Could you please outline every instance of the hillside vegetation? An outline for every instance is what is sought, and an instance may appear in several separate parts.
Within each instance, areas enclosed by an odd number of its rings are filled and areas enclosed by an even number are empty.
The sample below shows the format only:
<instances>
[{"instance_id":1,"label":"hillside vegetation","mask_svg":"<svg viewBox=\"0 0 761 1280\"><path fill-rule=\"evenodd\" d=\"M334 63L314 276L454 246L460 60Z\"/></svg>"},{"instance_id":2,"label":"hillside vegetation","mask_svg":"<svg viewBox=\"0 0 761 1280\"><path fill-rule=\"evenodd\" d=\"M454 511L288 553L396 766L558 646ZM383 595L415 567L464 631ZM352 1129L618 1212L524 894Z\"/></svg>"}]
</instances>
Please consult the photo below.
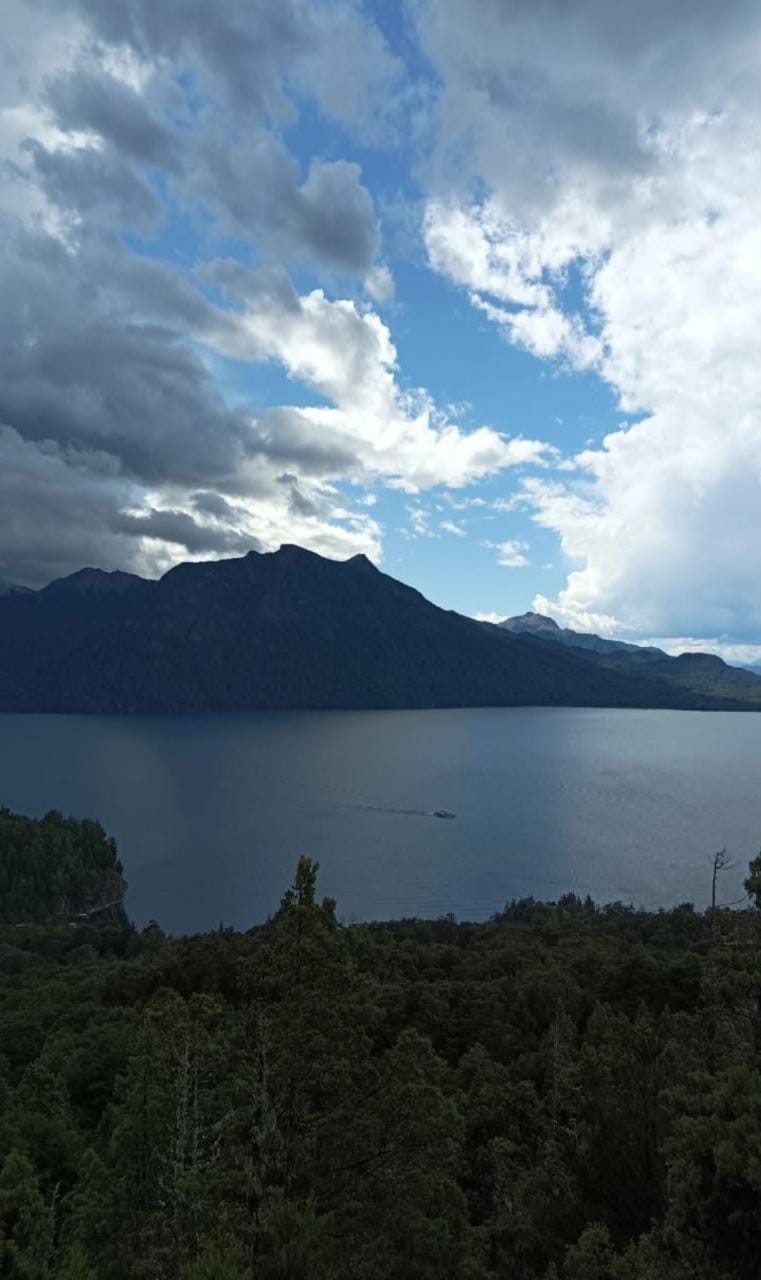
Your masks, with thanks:
<instances>
[{"instance_id":1,"label":"hillside vegetation","mask_svg":"<svg viewBox=\"0 0 761 1280\"><path fill-rule=\"evenodd\" d=\"M18 815L0 806L0 922L40 920L66 920L110 913L114 918L121 919L121 903L126 887L114 840L107 837L99 822L67 818L53 810L38 820Z\"/></svg>"},{"instance_id":2,"label":"hillside vegetation","mask_svg":"<svg viewBox=\"0 0 761 1280\"><path fill-rule=\"evenodd\" d=\"M688 905L653 914L566 897L557 903L516 902L486 925L449 919L341 926L332 901L317 901L315 865L304 859L275 919L253 930L168 939L159 928L17 926L0 928L0 1036L5 1058L0 1146L0 1274L46 1280L688 1280L757 1280L761 1248L761 1074L759 998L761 954L756 911L697 913Z\"/></svg>"}]
</instances>

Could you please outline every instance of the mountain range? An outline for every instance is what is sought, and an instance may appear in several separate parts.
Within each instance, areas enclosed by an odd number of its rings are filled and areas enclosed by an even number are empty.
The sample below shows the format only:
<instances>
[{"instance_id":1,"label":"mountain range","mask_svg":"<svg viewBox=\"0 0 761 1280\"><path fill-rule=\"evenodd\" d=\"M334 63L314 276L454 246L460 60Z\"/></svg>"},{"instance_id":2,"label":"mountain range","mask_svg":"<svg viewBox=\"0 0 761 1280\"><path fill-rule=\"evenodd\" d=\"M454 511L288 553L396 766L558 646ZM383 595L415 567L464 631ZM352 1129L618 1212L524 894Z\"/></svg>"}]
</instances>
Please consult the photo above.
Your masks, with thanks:
<instances>
[{"instance_id":1,"label":"mountain range","mask_svg":"<svg viewBox=\"0 0 761 1280\"><path fill-rule=\"evenodd\" d=\"M643 646L559 627L554 620L544 615L528 612L508 619L496 625L515 635L553 645L559 645L593 653L608 670L632 674L643 674L667 683L673 687L692 691L697 695L729 700L738 699L751 706L761 694L761 676L747 668L728 665L716 655L692 651L674 657L653 646Z\"/></svg>"},{"instance_id":2,"label":"mountain range","mask_svg":"<svg viewBox=\"0 0 761 1280\"><path fill-rule=\"evenodd\" d=\"M729 667L712 655L692 654L673 659L658 651L564 631L535 614L492 626L437 607L412 588L383 573L361 554L340 563L289 544L272 553L251 552L238 559L180 564L156 581L125 573L86 568L37 590L0 588L0 711L122 712L321 708L425 708L463 706L559 705L761 710L761 677Z\"/></svg>"}]
</instances>

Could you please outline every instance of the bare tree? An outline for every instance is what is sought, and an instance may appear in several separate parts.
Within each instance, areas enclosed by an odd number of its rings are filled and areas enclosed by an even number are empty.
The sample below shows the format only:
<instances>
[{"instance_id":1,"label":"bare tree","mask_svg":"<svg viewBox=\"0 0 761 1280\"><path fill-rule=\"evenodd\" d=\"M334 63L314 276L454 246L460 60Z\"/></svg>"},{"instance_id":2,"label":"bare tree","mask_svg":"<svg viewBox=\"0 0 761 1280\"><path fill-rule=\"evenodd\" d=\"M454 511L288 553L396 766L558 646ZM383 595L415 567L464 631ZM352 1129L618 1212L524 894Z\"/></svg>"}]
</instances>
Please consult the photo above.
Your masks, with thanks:
<instances>
[{"instance_id":1,"label":"bare tree","mask_svg":"<svg viewBox=\"0 0 761 1280\"><path fill-rule=\"evenodd\" d=\"M737 864L730 860L726 848L721 848L713 854L712 873L711 913L715 912L717 905L716 901L718 876L723 872L734 869Z\"/></svg>"}]
</instances>

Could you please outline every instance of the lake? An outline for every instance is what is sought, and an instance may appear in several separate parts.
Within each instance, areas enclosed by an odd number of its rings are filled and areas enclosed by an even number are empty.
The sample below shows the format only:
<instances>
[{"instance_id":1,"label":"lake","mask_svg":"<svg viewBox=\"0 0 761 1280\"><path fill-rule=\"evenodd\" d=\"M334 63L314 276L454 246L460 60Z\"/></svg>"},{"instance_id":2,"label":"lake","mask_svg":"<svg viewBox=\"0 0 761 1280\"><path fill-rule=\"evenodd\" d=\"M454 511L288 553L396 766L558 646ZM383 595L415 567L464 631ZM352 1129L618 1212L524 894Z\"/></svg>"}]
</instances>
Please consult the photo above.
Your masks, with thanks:
<instances>
[{"instance_id":1,"label":"lake","mask_svg":"<svg viewBox=\"0 0 761 1280\"><path fill-rule=\"evenodd\" d=\"M711 851L725 845L739 866L721 881L724 900L738 898L748 861L761 846L761 715L623 710L520 708L385 712L326 712L124 717L0 715L0 804L36 816L53 807L78 816L97 817L117 840L130 885L126 907L139 926L155 917L169 933L206 930L223 923L245 929L274 911L301 852L321 861L320 892L337 897L339 915L346 920L454 913L461 919L483 920L513 897L553 898L570 889L603 902L618 899L653 907L690 900L704 906L710 892ZM431 816L435 809L454 811L454 821Z\"/></svg>"}]
</instances>

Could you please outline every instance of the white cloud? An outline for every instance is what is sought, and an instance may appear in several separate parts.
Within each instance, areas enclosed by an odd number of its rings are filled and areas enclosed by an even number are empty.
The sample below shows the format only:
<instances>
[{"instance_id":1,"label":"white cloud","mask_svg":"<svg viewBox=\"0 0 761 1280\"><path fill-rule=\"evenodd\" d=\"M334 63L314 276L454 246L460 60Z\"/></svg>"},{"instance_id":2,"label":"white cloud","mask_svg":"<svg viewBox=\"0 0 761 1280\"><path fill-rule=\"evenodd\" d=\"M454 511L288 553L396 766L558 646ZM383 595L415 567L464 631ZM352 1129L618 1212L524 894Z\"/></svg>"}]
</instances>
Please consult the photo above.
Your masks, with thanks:
<instances>
[{"instance_id":1,"label":"white cloud","mask_svg":"<svg viewBox=\"0 0 761 1280\"><path fill-rule=\"evenodd\" d=\"M449 520L444 520L439 523L439 527L444 531L460 538L467 538L467 531L453 521Z\"/></svg>"},{"instance_id":2,"label":"white cloud","mask_svg":"<svg viewBox=\"0 0 761 1280\"><path fill-rule=\"evenodd\" d=\"M544 358L558 358L580 369L595 369L617 392L623 409L642 417L578 456L572 478L562 485L534 477L522 485L539 523L556 532L572 565L566 588L545 608L571 625L653 635L720 635L748 642L761 632L761 579L755 569L761 532L761 364L757 352L761 317L761 79L761 16L756 5L696 6L686 23L682 5L612 7L601 0L527 7L512 0L478 0L478 16L444 0L420 9L423 38L444 82L436 115L437 143L427 177L430 197L424 230L431 264L459 284L508 339ZM567 289L571 267L586 299Z\"/></svg>"},{"instance_id":3,"label":"white cloud","mask_svg":"<svg viewBox=\"0 0 761 1280\"><path fill-rule=\"evenodd\" d=\"M673 656L685 653L708 653L716 655L731 665L761 667L761 644L736 644L715 638L669 637L664 639L658 638L648 638L637 642L661 648Z\"/></svg>"},{"instance_id":4,"label":"white cloud","mask_svg":"<svg viewBox=\"0 0 761 1280\"><path fill-rule=\"evenodd\" d=\"M407 510L412 530L416 536L433 538L437 536L429 527L430 514L427 510L418 506L408 505Z\"/></svg>"},{"instance_id":5,"label":"white cloud","mask_svg":"<svg viewBox=\"0 0 761 1280\"><path fill-rule=\"evenodd\" d=\"M508 467L541 463L554 452L544 442L517 437L510 439L486 426L465 432L440 412L424 390L405 391L398 384L396 353L389 330L377 314L347 299L329 300L321 289L298 298L284 275L270 272L248 273L234 267L232 284L243 304L241 311L219 311L204 340L223 354L246 360L279 360L289 373L331 402L331 407L292 407L262 419L262 432L276 431L283 444L304 447L309 438L324 452L324 475L370 482L376 478L411 494L440 484L456 488Z\"/></svg>"},{"instance_id":6,"label":"white cloud","mask_svg":"<svg viewBox=\"0 0 761 1280\"><path fill-rule=\"evenodd\" d=\"M329 0L317 6L291 0L209 6L106 0L10 1L0 90L0 162L4 167L5 218L0 230L0 421L9 424L0 437L5 572L30 580L77 565L80 554L154 573L190 554L200 558L293 541L329 554L381 556L382 529L361 490L385 485L412 495L440 485L454 489L509 467L545 464L555 456L542 442L459 425L462 414L404 380L389 329L370 304L308 287L298 297L284 267L295 262L339 294L349 274L379 306L394 299L391 268L378 262L381 235L373 200L352 151L358 136L366 146L394 146L405 115L420 98L368 12L353 0ZM276 360L296 384L292 402L253 411L235 381L221 355L249 364ZM283 264L253 273L236 261L214 264L189 258L218 253L219 236L232 237L246 261ZM307 112L306 148L329 116L342 124L296 158L286 144ZM168 261L132 250L128 231L150 236L161 226ZM183 219L182 243L173 243L177 217ZM78 494L84 521L74 518Z\"/></svg>"},{"instance_id":7,"label":"white cloud","mask_svg":"<svg viewBox=\"0 0 761 1280\"><path fill-rule=\"evenodd\" d=\"M482 545L497 551L497 563L504 567L514 568L527 566L530 562L525 552L530 549L528 542L517 539L511 539L498 543L486 540Z\"/></svg>"},{"instance_id":8,"label":"white cloud","mask_svg":"<svg viewBox=\"0 0 761 1280\"><path fill-rule=\"evenodd\" d=\"M393 276L389 268L384 264L380 264L373 269L365 279L365 291L379 304L384 304L393 300L395 291L395 285Z\"/></svg>"},{"instance_id":9,"label":"white cloud","mask_svg":"<svg viewBox=\"0 0 761 1280\"><path fill-rule=\"evenodd\" d=\"M492 612L488 612L486 613L476 613L471 616L477 621L488 622L493 624L497 624L504 620L504 616L500 614Z\"/></svg>"}]
</instances>

